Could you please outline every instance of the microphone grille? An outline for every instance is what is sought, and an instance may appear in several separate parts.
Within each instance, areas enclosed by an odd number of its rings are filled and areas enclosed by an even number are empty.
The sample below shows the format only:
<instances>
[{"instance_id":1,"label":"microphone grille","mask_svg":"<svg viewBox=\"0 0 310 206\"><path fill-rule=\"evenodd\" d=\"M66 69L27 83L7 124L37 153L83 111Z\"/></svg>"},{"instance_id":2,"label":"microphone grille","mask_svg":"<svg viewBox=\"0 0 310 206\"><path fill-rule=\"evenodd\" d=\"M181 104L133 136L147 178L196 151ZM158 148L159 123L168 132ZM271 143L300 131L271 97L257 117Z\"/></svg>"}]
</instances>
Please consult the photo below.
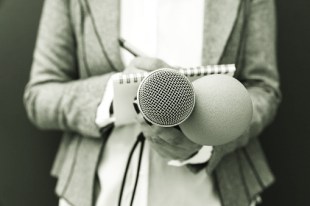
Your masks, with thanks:
<instances>
[{"instance_id":1,"label":"microphone grille","mask_svg":"<svg viewBox=\"0 0 310 206\"><path fill-rule=\"evenodd\" d=\"M195 103L195 96L193 87L191 83L186 76L182 74L178 71L171 69L160 69L151 73L146 77L144 78L139 87L137 97L138 105L141 112L144 117L150 122L156 125L167 127L178 125L187 119L193 110Z\"/></svg>"}]
</instances>

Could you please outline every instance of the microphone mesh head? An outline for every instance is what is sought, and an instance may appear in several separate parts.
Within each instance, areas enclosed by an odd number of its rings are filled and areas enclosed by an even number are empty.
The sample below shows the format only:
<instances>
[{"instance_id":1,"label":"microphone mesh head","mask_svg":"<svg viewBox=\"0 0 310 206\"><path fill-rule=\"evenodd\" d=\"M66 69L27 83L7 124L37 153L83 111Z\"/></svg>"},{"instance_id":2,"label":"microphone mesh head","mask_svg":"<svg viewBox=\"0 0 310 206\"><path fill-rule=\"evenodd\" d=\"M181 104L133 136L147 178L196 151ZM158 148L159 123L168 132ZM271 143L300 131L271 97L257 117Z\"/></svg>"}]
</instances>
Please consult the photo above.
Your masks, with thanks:
<instances>
[{"instance_id":1,"label":"microphone mesh head","mask_svg":"<svg viewBox=\"0 0 310 206\"><path fill-rule=\"evenodd\" d=\"M137 100L139 108L143 116L150 122L156 125L165 127L169 127L177 125L181 123L187 119L193 110L195 103L195 96L193 87L191 83L186 76L182 74L178 71L171 69L160 69L151 73L146 77L144 78L139 87L137 95Z\"/></svg>"}]
</instances>

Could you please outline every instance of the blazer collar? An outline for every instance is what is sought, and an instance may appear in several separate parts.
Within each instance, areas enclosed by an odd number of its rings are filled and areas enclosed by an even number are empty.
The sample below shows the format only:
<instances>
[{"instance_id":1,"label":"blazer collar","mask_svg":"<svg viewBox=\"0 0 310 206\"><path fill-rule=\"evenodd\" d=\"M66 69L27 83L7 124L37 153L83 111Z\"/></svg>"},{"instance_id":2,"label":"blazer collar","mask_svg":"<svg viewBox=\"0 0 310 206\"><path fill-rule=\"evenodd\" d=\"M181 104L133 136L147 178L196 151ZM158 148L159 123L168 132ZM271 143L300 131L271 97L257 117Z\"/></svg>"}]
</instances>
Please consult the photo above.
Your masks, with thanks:
<instances>
[{"instance_id":1,"label":"blazer collar","mask_svg":"<svg viewBox=\"0 0 310 206\"><path fill-rule=\"evenodd\" d=\"M124 67L121 57L120 52L120 48L118 40L120 33L120 0L83 0L88 4L90 12L94 19L94 25L98 31L100 39L103 45L104 49L108 55L108 57L111 62L116 70L122 71Z\"/></svg>"},{"instance_id":2,"label":"blazer collar","mask_svg":"<svg viewBox=\"0 0 310 206\"><path fill-rule=\"evenodd\" d=\"M207 0L205 6L204 29L202 59L203 65L212 64L218 64L220 60L226 44L234 26L238 13L241 0ZM123 65L120 54L120 49L118 41L120 30L120 0L84 0L89 3L90 9L95 21L96 26L98 30L101 40L108 55L115 68L120 71L123 70L124 65Z\"/></svg>"},{"instance_id":3,"label":"blazer collar","mask_svg":"<svg viewBox=\"0 0 310 206\"><path fill-rule=\"evenodd\" d=\"M203 53L202 61L203 65L212 64L218 64L221 59L222 54L224 51L227 42L234 26L239 11L240 1L242 0L207 0L205 6L204 30L203 49L202 55Z\"/></svg>"}]
</instances>

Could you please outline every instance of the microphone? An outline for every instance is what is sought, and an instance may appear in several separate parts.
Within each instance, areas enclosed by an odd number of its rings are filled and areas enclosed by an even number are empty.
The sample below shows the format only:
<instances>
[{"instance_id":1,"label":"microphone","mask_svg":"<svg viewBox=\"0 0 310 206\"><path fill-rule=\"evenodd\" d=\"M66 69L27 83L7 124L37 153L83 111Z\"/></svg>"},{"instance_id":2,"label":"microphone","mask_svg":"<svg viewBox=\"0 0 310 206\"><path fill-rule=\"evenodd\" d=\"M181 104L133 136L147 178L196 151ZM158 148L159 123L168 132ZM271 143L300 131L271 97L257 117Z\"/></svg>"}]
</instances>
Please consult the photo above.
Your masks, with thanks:
<instances>
[{"instance_id":1,"label":"microphone","mask_svg":"<svg viewBox=\"0 0 310 206\"><path fill-rule=\"evenodd\" d=\"M198 144L205 145L219 145L227 143L234 140L242 135L249 126L252 118L253 108L251 99L245 87L236 79L227 75L215 74L216 75L205 76L193 82L193 86L196 94L196 101L194 110L186 121L179 125L182 131L189 139Z\"/></svg>"},{"instance_id":2,"label":"microphone","mask_svg":"<svg viewBox=\"0 0 310 206\"><path fill-rule=\"evenodd\" d=\"M137 91L137 98L136 102L139 110L147 122L158 126L167 127L172 127L180 124L186 120L192 112L194 108L195 104L195 95L193 85L185 75L178 71L173 69L163 68L164 69L159 69L152 72L142 80Z\"/></svg>"},{"instance_id":3,"label":"microphone","mask_svg":"<svg viewBox=\"0 0 310 206\"><path fill-rule=\"evenodd\" d=\"M167 127L178 126L185 135L192 141L198 144L205 145L219 145L227 143L234 140L242 135L249 126L252 118L252 101L245 87L236 79L227 75L217 74L202 77L191 83L187 77L179 71L167 68L163 68L152 72L144 78L138 88L136 104L139 110L147 122L158 126Z\"/></svg>"}]
</instances>

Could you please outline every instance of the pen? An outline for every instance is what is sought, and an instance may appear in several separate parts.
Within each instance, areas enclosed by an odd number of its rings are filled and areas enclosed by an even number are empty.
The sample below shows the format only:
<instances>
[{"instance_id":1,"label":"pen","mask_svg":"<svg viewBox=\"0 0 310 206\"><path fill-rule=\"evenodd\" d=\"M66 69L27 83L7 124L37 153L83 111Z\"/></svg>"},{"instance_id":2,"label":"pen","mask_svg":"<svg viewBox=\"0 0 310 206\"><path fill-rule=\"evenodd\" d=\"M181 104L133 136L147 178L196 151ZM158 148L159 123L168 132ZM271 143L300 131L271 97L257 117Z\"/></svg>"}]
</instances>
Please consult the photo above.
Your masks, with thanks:
<instances>
[{"instance_id":1,"label":"pen","mask_svg":"<svg viewBox=\"0 0 310 206\"><path fill-rule=\"evenodd\" d=\"M119 39L119 43L121 47L125 49L132 54L132 55L136 57L139 56L148 56L146 55L142 52L136 48L134 46L124 39L120 37Z\"/></svg>"}]
</instances>

